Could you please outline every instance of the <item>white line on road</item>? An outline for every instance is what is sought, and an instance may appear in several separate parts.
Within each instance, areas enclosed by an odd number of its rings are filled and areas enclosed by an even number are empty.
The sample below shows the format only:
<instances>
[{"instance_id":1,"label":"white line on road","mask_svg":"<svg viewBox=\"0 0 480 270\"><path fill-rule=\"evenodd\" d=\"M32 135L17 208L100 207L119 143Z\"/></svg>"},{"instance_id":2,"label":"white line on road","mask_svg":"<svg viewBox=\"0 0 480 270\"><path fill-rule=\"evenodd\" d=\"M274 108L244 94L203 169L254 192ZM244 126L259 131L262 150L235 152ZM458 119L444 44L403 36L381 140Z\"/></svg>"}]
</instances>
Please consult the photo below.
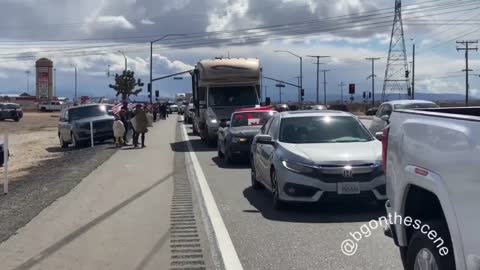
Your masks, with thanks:
<instances>
[{"instance_id":1,"label":"white line on road","mask_svg":"<svg viewBox=\"0 0 480 270\"><path fill-rule=\"evenodd\" d=\"M216 237L217 245L219 250L226 270L242 270L243 268L237 254L233 244L223 220L205 176L189 139L185 126L182 126L183 136L187 143L190 158L192 162L203 199L204 203Z\"/></svg>"}]
</instances>

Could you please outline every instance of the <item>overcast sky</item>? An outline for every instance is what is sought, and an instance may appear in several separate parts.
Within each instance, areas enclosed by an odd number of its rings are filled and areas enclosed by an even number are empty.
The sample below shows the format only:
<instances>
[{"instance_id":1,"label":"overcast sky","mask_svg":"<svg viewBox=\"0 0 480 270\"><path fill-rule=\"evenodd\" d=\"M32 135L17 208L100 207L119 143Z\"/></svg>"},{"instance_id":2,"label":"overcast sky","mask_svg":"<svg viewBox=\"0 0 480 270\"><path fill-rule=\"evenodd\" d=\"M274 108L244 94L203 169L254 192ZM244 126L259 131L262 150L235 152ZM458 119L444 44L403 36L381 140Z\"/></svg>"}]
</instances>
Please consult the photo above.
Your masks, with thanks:
<instances>
[{"instance_id":1,"label":"overcast sky","mask_svg":"<svg viewBox=\"0 0 480 270\"><path fill-rule=\"evenodd\" d=\"M185 34L185 37L174 37L154 45L154 77L191 69L198 60L220 56L241 57L255 57L261 60L265 75L296 83L299 72L299 60L289 54L275 53L274 50L289 50L299 55L329 55L320 69L327 69L328 94L339 94L339 82L357 83L357 92L370 91L371 83L367 78L371 71L371 63L364 59L368 57L380 57L375 70L377 74L376 92L381 94L393 18L394 0L168 0L0 0L0 93L19 93L27 90L27 70L31 70L30 81L30 94L34 91L34 60L44 56L52 59L57 70L57 94L70 97L73 92L73 64L78 67L79 95L111 96L113 92L107 85L114 79L107 77L108 65L112 74L123 70L124 60L120 50L127 55L129 68L147 82L149 72L149 41L167 34ZM478 39L480 2L469 0L404 0L405 39L409 63L412 59L411 48L413 38L417 47L416 92L464 93L465 85L461 70L465 68L464 53L456 51L455 40ZM183 81L167 80L155 83L154 88L161 91L162 96L170 96L175 93L190 91L190 78L186 76ZM304 85L308 99L313 99L316 86L316 68L312 60L304 56ZM471 82L471 94L480 96L480 79L472 75ZM479 53L471 52L470 67L480 73ZM284 91L285 100L296 100L296 90L288 86ZM274 90L274 82L264 81L273 100L278 99L278 90ZM320 81L323 90L323 74Z\"/></svg>"}]
</instances>

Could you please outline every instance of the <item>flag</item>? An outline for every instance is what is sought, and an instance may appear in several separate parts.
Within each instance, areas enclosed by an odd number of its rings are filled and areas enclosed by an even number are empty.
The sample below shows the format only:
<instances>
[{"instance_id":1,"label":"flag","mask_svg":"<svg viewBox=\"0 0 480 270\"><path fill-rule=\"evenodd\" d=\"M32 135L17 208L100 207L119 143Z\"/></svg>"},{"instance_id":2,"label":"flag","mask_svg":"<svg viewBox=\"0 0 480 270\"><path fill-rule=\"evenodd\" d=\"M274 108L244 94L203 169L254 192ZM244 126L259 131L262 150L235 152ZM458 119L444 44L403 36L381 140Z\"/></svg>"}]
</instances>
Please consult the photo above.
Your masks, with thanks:
<instances>
[{"instance_id":1,"label":"flag","mask_svg":"<svg viewBox=\"0 0 480 270\"><path fill-rule=\"evenodd\" d=\"M116 105L112 107L112 112L116 115L118 115L123 106L123 104L121 103L120 103L116 104Z\"/></svg>"}]
</instances>

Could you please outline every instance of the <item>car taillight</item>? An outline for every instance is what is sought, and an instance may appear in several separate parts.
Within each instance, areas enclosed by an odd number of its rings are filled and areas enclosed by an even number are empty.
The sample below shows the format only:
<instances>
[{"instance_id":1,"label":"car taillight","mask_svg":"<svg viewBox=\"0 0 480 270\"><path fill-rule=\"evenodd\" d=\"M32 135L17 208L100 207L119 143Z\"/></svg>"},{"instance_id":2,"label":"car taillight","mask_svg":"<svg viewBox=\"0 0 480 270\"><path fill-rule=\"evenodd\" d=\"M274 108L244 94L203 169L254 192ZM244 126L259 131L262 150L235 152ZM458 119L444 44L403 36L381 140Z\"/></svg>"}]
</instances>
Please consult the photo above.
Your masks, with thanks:
<instances>
[{"instance_id":1,"label":"car taillight","mask_svg":"<svg viewBox=\"0 0 480 270\"><path fill-rule=\"evenodd\" d=\"M387 156L388 138L390 128L388 127L387 127L383 130L382 143L382 156L383 168L386 173Z\"/></svg>"}]
</instances>

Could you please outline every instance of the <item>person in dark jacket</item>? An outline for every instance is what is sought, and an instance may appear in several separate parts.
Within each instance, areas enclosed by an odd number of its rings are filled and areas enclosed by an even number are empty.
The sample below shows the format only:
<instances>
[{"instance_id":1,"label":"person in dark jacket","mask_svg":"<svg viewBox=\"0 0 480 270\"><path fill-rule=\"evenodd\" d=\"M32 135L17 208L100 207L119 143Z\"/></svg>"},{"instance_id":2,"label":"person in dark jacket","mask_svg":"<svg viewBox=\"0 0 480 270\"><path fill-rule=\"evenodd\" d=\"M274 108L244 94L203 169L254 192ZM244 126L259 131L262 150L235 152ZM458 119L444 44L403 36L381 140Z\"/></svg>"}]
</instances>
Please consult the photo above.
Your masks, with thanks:
<instances>
[{"instance_id":1,"label":"person in dark jacket","mask_svg":"<svg viewBox=\"0 0 480 270\"><path fill-rule=\"evenodd\" d=\"M160 111L161 119L164 120L166 119L167 109L166 105L163 103L161 104L160 105Z\"/></svg>"},{"instance_id":2,"label":"person in dark jacket","mask_svg":"<svg viewBox=\"0 0 480 270\"><path fill-rule=\"evenodd\" d=\"M135 109L134 112L135 123L134 128L133 143L134 147L138 147L138 142L140 135L141 137L141 146L142 148L146 147L145 144L145 135L148 131L148 120L146 111L144 109L141 104L137 104Z\"/></svg>"}]
</instances>

